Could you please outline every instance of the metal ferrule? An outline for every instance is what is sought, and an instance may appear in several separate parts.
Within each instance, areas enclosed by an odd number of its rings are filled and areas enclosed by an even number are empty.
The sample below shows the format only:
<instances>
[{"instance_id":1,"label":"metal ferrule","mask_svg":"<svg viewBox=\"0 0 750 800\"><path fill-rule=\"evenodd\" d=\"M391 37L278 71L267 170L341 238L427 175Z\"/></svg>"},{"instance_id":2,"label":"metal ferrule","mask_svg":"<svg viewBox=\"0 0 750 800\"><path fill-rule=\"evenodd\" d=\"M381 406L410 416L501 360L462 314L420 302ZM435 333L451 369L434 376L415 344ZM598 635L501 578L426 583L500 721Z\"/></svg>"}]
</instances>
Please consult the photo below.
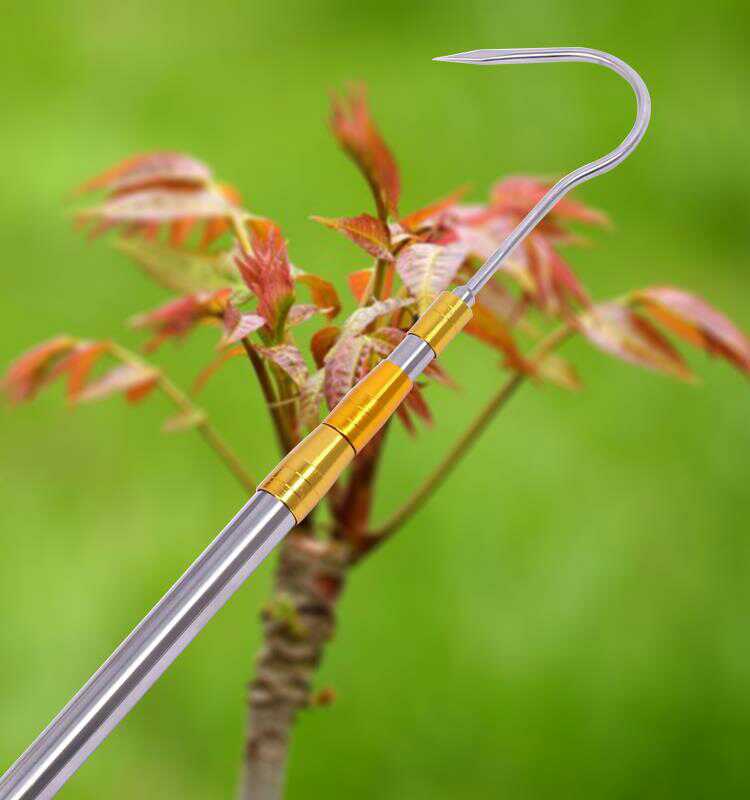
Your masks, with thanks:
<instances>
[{"instance_id":1,"label":"metal ferrule","mask_svg":"<svg viewBox=\"0 0 750 800\"><path fill-rule=\"evenodd\" d=\"M286 505L292 513L299 524L328 491L337 478L354 457L355 450L348 440L342 433L326 424L321 424L316 428L296 447L292 450L258 487L271 494Z\"/></svg>"},{"instance_id":2,"label":"metal ferrule","mask_svg":"<svg viewBox=\"0 0 750 800\"><path fill-rule=\"evenodd\" d=\"M447 345L463 328L471 318L472 314L470 306L459 297L451 292L443 292L433 302L410 329L409 333L422 339L430 345L436 355L440 354Z\"/></svg>"},{"instance_id":3,"label":"metal ferrule","mask_svg":"<svg viewBox=\"0 0 750 800\"><path fill-rule=\"evenodd\" d=\"M411 390L413 383L408 374L400 367L386 359L376 366L371 372L349 391L325 419L324 423L339 431L351 444L358 454L386 422Z\"/></svg>"}]
</instances>

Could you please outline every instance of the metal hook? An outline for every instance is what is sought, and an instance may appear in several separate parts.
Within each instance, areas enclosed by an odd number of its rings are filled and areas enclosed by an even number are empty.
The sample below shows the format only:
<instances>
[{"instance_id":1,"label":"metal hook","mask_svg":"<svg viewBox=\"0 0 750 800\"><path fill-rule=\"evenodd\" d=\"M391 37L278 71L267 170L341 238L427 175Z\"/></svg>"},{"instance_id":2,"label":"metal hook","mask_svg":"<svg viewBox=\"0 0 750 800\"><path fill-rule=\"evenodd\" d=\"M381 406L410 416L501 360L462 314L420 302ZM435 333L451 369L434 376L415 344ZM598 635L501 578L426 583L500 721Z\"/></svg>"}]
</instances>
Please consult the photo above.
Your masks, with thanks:
<instances>
[{"instance_id":1,"label":"metal hook","mask_svg":"<svg viewBox=\"0 0 750 800\"><path fill-rule=\"evenodd\" d=\"M619 58L602 51L586 48L525 48L519 49L476 50L436 58L433 60L484 65L505 64L526 64L556 62L588 62L607 67L628 81L635 93L637 104L636 118L633 127L619 146L599 159L584 165L566 175L555 183L466 284L454 292L466 302L472 304L477 294L500 266L511 250L523 240L551 210L556 203L573 188L616 167L637 147L648 127L651 110L650 96L646 85L638 73Z\"/></svg>"}]
</instances>

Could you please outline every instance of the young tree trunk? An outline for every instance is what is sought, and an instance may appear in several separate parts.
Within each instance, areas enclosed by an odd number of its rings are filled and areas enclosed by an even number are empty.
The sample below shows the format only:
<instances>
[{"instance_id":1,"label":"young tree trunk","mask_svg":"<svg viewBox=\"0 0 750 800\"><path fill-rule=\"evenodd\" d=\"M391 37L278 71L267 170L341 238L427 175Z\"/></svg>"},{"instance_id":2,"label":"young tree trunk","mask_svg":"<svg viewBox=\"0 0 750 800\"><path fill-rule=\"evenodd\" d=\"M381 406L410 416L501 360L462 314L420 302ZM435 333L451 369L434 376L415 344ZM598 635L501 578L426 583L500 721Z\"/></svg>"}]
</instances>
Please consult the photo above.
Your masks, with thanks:
<instances>
[{"instance_id":1,"label":"young tree trunk","mask_svg":"<svg viewBox=\"0 0 750 800\"><path fill-rule=\"evenodd\" d=\"M325 647L335 631L335 605L343 585L349 560L346 546L336 542L319 542L303 533L292 533L282 546L276 575L273 599L263 610L264 645L258 657L255 678L249 686L249 712L240 800L279 800L283 795L286 765L291 731L298 712L311 704L312 681Z\"/></svg>"}]
</instances>

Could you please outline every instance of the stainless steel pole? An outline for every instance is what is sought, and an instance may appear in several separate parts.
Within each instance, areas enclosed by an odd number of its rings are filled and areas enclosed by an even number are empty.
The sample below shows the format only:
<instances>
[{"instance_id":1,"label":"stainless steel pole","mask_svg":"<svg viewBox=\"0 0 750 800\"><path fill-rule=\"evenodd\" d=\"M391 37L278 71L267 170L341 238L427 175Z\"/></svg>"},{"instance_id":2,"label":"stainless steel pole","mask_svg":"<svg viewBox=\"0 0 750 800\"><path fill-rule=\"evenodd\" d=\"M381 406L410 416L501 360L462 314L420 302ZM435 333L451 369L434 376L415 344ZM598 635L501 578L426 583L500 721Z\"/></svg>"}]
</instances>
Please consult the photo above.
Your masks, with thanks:
<instances>
[{"instance_id":1,"label":"stainless steel pole","mask_svg":"<svg viewBox=\"0 0 750 800\"><path fill-rule=\"evenodd\" d=\"M284 504L268 493L259 490L249 501L103 665L0 780L0 799L5 800L45 800L52 797L138 701L203 627L296 523L295 518Z\"/></svg>"},{"instance_id":2,"label":"stainless steel pole","mask_svg":"<svg viewBox=\"0 0 750 800\"><path fill-rule=\"evenodd\" d=\"M315 506L343 470L396 409L423 370L470 319L475 296L497 270L514 246L521 242L571 188L615 167L637 147L650 121L650 97L644 82L632 68L612 55L587 48L544 48L504 50L476 50L435 59L474 64L495 64L582 61L605 66L630 82L637 100L636 120L631 130L617 149L565 176L548 191L467 284L438 296L390 356L358 383L320 425L301 442L261 484L261 488L133 632L0 780L0 800L50 799L134 705L207 622L275 546Z\"/></svg>"}]
</instances>

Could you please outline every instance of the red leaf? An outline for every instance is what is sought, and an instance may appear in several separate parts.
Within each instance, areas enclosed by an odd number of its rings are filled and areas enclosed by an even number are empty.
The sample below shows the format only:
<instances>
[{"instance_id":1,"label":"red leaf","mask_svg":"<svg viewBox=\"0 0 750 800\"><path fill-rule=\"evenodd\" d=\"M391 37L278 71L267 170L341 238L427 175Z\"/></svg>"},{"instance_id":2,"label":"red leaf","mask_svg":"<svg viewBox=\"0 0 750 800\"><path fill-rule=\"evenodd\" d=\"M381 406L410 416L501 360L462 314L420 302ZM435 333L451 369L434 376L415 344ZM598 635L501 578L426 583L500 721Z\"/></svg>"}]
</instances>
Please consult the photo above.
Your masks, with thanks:
<instances>
[{"instance_id":1,"label":"red leaf","mask_svg":"<svg viewBox=\"0 0 750 800\"><path fill-rule=\"evenodd\" d=\"M580 326L583 333L598 348L625 361L656 371L660 371L684 380L690 380L692 376L679 353L663 335L647 320L624 306L614 302L595 306L579 317Z\"/></svg>"},{"instance_id":2,"label":"red leaf","mask_svg":"<svg viewBox=\"0 0 750 800\"><path fill-rule=\"evenodd\" d=\"M372 268L368 268L351 273L347 276L347 281L354 298L360 302L366 291L373 274Z\"/></svg>"},{"instance_id":3,"label":"red leaf","mask_svg":"<svg viewBox=\"0 0 750 800\"><path fill-rule=\"evenodd\" d=\"M158 384L158 375L154 374L150 377L145 377L143 381L135 384L125 391L125 395L127 402L133 405L141 401L151 394Z\"/></svg>"},{"instance_id":4,"label":"red leaf","mask_svg":"<svg viewBox=\"0 0 750 800\"><path fill-rule=\"evenodd\" d=\"M402 423L409 434L415 437L416 433L416 427L404 402L397 408L396 413L399 419Z\"/></svg>"},{"instance_id":5,"label":"red leaf","mask_svg":"<svg viewBox=\"0 0 750 800\"><path fill-rule=\"evenodd\" d=\"M528 238L526 244L528 255L528 268L535 285L534 299L542 309L550 313L557 313L569 307L569 300L573 299L582 305L589 306L591 301L584 288L570 268L545 237L536 232Z\"/></svg>"},{"instance_id":6,"label":"red leaf","mask_svg":"<svg viewBox=\"0 0 750 800\"><path fill-rule=\"evenodd\" d=\"M143 390L144 384L150 389L158 378L158 374L154 370L135 364L121 364L111 370L95 381L90 383L77 397L77 402L89 402L101 399L118 392L129 393L134 390ZM139 392L135 392L133 396L135 401L140 397Z\"/></svg>"},{"instance_id":7,"label":"red leaf","mask_svg":"<svg viewBox=\"0 0 750 800\"><path fill-rule=\"evenodd\" d=\"M369 284L374 272L373 268L368 268L363 270L357 271L349 274L347 278L348 284L351 291L357 301L361 301ZM380 299L385 299L389 297L392 291L393 285L394 269L392 264L388 264L385 271L382 289Z\"/></svg>"},{"instance_id":8,"label":"red leaf","mask_svg":"<svg viewBox=\"0 0 750 800\"><path fill-rule=\"evenodd\" d=\"M416 211L409 214L401 219L401 223L404 228L413 231L442 214L446 211L454 207L461 198L466 194L468 187L461 187L449 195Z\"/></svg>"},{"instance_id":9,"label":"red leaf","mask_svg":"<svg viewBox=\"0 0 750 800\"><path fill-rule=\"evenodd\" d=\"M225 334L219 346L223 346L237 342L267 324L266 319L256 314L243 314L233 305L229 303L224 312L223 318Z\"/></svg>"},{"instance_id":10,"label":"red leaf","mask_svg":"<svg viewBox=\"0 0 750 800\"><path fill-rule=\"evenodd\" d=\"M293 283L286 245L279 229L274 224L269 224L253 226L251 235L252 253L248 254L240 251L235 254L235 260L243 280L259 301L258 311L269 323L272 328L276 328L293 301Z\"/></svg>"},{"instance_id":11,"label":"red leaf","mask_svg":"<svg viewBox=\"0 0 750 800\"><path fill-rule=\"evenodd\" d=\"M29 400L47 383L50 372L54 367L75 345L75 339L68 336L58 336L39 345L28 351L11 364L0 384L1 388L7 395L11 403L16 404Z\"/></svg>"},{"instance_id":12,"label":"red leaf","mask_svg":"<svg viewBox=\"0 0 750 800\"><path fill-rule=\"evenodd\" d=\"M373 331L368 337L376 354L382 358L387 357L392 351L403 339L406 335L406 332L397 328L386 326Z\"/></svg>"},{"instance_id":13,"label":"red leaf","mask_svg":"<svg viewBox=\"0 0 750 800\"><path fill-rule=\"evenodd\" d=\"M308 368L300 351L296 346L289 344L283 344L270 347L255 346L254 349L265 358L271 361L284 371L298 386L303 385L308 376Z\"/></svg>"},{"instance_id":14,"label":"red leaf","mask_svg":"<svg viewBox=\"0 0 750 800\"><path fill-rule=\"evenodd\" d=\"M126 236L137 235L147 239L154 239L162 226L169 225L171 246L182 247L192 230L201 221L205 223L201 246L206 247L228 229L230 220L238 215L245 215L240 206L240 196L231 187L214 182L209 168L192 157L177 153L152 153L128 159L96 177L79 188L78 193L101 189L108 190L109 194L101 205L81 211L76 217L78 224L92 224L90 237L98 236L115 226L123 225Z\"/></svg>"},{"instance_id":15,"label":"red leaf","mask_svg":"<svg viewBox=\"0 0 750 800\"><path fill-rule=\"evenodd\" d=\"M320 415L320 406L323 400L324 395L323 390L325 375L324 369L319 369L308 378L300 387L299 404L300 421L303 427L307 429L311 429L317 425Z\"/></svg>"},{"instance_id":16,"label":"red leaf","mask_svg":"<svg viewBox=\"0 0 750 800\"><path fill-rule=\"evenodd\" d=\"M156 153L141 154L128 158L88 181L76 189L77 194L103 189L121 192L127 190L162 184L192 186L201 186L211 181L212 175L211 170L204 164L188 155L171 152L154 152Z\"/></svg>"},{"instance_id":17,"label":"red leaf","mask_svg":"<svg viewBox=\"0 0 750 800\"><path fill-rule=\"evenodd\" d=\"M505 179L495 184L491 191L491 201L494 210L501 213L510 213L524 217L553 184L536 178L519 176ZM565 198L556 203L550 214L551 218L576 221L591 225L604 226L609 224L609 216L598 210L592 209L579 202Z\"/></svg>"},{"instance_id":18,"label":"red leaf","mask_svg":"<svg viewBox=\"0 0 750 800\"><path fill-rule=\"evenodd\" d=\"M329 319L332 319L340 312L341 306L337 291L333 285L328 281L316 275L305 272L297 268L292 267L292 277L296 283L301 283L309 288L312 301Z\"/></svg>"},{"instance_id":19,"label":"red leaf","mask_svg":"<svg viewBox=\"0 0 750 800\"><path fill-rule=\"evenodd\" d=\"M666 327L686 341L705 350L710 354L719 355L741 370L750 371L750 339L725 316L700 297L677 288L666 286L655 286L633 293L633 299L637 302L643 304L645 310Z\"/></svg>"},{"instance_id":20,"label":"red leaf","mask_svg":"<svg viewBox=\"0 0 750 800\"><path fill-rule=\"evenodd\" d=\"M70 400L75 401L84 388L87 379L96 362L109 350L109 342L86 342L76 346L67 358L66 372L68 373L68 396Z\"/></svg>"},{"instance_id":21,"label":"red leaf","mask_svg":"<svg viewBox=\"0 0 750 800\"><path fill-rule=\"evenodd\" d=\"M343 336L353 336L361 333L378 318L408 306L414 302L410 299L404 299L391 298L384 300L375 302L368 306L357 309L352 313L346 321L343 327Z\"/></svg>"},{"instance_id":22,"label":"red leaf","mask_svg":"<svg viewBox=\"0 0 750 800\"><path fill-rule=\"evenodd\" d=\"M551 354L546 356L540 364L536 366L534 372L535 376L565 389L572 390L578 390L582 388L582 384L578 375L572 364L555 354Z\"/></svg>"},{"instance_id":23,"label":"red leaf","mask_svg":"<svg viewBox=\"0 0 750 800\"><path fill-rule=\"evenodd\" d=\"M170 223L188 218L195 219L206 219L225 218L239 211L221 195L208 189L189 190L179 189L152 188L126 194L113 196L98 206L78 212L77 217L80 221L93 220L102 220L113 224L136 223L141 225L149 223L158 224Z\"/></svg>"},{"instance_id":24,"label":"red leaf","mask_svg":"<svg viewBox=\"0 0 750 800\"><path fill-rule=\"evenodd\" d=\"M419 312L424 311L438 293L446 289L451 283L467 255L466 250L459 245L445 246L419 243L407 247L399 254L396 264L396 269L408 291L416 299Z\"/></svg>"},{"instance_id":25,"label":"red leaf","mask_svg":"<svg viewBox=\"0 0 750 800\"><path fill-rule=\"evenodd\" d=\"M360 86L352 88L347 97L333 97L331 123L333 132L340 144L357 165L365 177L377 199L378 205L394 217L398 217L398 204L400 192L400 180L397 166L392 155L372 120L368 107L364 87Z\"/></svg>"},{"instance_id":26,"label":"red leaf","mask_svg":"<svg viewBox=\"0 0 750 800\"><path fill-rule=\"evenodd\" d=\"M130 323L137 328L149 328L157 334L145 347L150 351L155 349L168 337L182 337L203 321L213 319L218 320L223 314L232 290L227 288L211 292L202 292L175 299L149 312L134 317Z\"/></svg>"},{"instance_id":27,"label":"red leaf","mask_svg":"<svg viewBox=\"0 0 750 800\"><path fill-rule=\"evenodd\" d=\"M338 230L373 257L389 261L393 261L393 256L390 251L390 241L388 229L382 221L368 214L364 213L356 217L345 218L330 218L312 215L311 219L333 229Z\"/></svg>"},{"instance_id":28,"label":"red leaf","mask_svg":"<svg viewBox=\"0 0 750 800\"><path fill-rule=\"evenodd\" d=\"M419 386L415 385L407 396L404 401L405 405L411 410L415 412L422 420L431 425L433 418Z\"/></svg>"},{"instance_id":29,"label":"red leaf","mask_svg":"<svg viewBox=\"0 0 750 800\"><path fill-rule=\"evenodd\" d=\"M309 320L322 310L313 304L294 304L289 310L286 321L288 327L295 327Z\"/></svg>"},{"instance_id":30,"label":"red leaf","mask_svg":"<svg viewBox=\"0 0 750 800\"><path fill-rule=\"evenodd\" d=\"M330 350L326 358L325 365L324 392L329 408L333 408L349 390L370 368L369 360L371 349L365 336L352 336L338 342L336 346Z\"/></svg>"},{"instance_id":31,"label":"red leaf","mask_svg":"<svg viewBox=\"0 0 750 800\"><path fill-rule=\"evenodd\" d=\"M310 343L311 351L316 364L320 368L323 366L326 356L337 340L341 332L337 326L328 326L316 332L312 337Z\"/></svg>"},{"instance_id":32,"label":"red leaf","mask_svg":"<svg viewBox=\"0 0 750 800\"><path fill-rule=\"evenodd\" d=\"M520 371L527 371L527 365L515 342L514 338L504 323L499 319L482 303L478 301L473 308L473 317L465 327L464 331L506 355L506 363L510 368Z\"/></svg>"}]
</instances>

